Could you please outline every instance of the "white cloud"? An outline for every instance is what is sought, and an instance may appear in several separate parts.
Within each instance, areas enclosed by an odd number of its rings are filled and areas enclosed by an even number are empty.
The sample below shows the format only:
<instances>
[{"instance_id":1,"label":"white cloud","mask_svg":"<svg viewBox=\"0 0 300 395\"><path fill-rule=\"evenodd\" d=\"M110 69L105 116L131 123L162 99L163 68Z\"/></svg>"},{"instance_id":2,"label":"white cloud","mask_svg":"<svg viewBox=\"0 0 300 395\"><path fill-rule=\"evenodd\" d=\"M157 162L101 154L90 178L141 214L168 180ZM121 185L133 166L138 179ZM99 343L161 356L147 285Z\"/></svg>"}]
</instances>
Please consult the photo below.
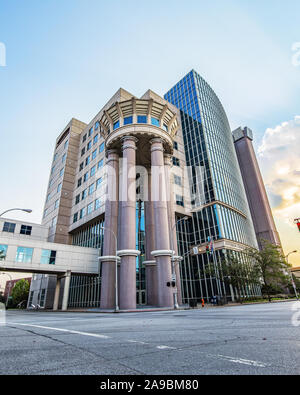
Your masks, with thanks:
<instances>
[{"instance_id":1,"label":"white cloud","mask_svg":"<svg viewBox=\"0 0 300 395\"><path fill-rule=\"evenodd\" d=\"M276 216L291 224L293 223L293 219L300 217L300 116L296 116L293 120L288 121L281 124L272 129L270 128L266 130L262 143L258 150L259 155L258 157L264 177L267 188L271 195L277 198L270 200L275 202L273 211Z\"/></svg>"}]
</instances>

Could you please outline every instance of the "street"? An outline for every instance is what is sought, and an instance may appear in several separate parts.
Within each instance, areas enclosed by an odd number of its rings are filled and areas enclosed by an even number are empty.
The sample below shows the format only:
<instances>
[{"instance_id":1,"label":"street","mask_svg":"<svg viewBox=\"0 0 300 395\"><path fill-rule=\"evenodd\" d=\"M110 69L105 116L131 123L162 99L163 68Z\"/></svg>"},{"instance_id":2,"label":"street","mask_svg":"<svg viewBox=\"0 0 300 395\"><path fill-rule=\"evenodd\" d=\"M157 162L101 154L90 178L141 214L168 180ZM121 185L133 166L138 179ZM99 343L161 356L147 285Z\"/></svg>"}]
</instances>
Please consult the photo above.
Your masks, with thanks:
<instances>
[{"instance_id":1,"label":"street","mask_svg":"<svg viewBox=\"0 0 300 395\"><path fill-rule=\"evenodd\" d=\"M123 314L8 311L6 315L6 325L0 325L0 351L1 355L0 374L39 374L106 375L173 374L190 375L227 374L231 375L248 374L262 375L267 374L300 374L300 327L292 324L292 319L296 320L295 302L237 306L161 312L140 312ZM296 306L300 312L300 301Z\"/></svg>"}]
</instances>

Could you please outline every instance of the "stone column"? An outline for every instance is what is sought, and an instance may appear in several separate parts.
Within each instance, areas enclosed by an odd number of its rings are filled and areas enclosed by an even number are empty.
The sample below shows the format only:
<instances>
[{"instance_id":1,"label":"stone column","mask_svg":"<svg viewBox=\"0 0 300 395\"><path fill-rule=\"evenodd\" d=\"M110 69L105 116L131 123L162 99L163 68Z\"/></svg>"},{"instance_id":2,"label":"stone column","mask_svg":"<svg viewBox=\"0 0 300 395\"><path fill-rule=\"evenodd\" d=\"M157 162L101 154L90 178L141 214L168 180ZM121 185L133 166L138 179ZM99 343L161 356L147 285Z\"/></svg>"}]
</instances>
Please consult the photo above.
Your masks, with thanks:
<instances>
[{"instance_id":1,"label":"stone column","mask_svg":"<svg viewBox=\"0 0 300 395\"><path fill-rule=\"evenodd\" d=\"M173 307L173 295L171 287L167 285L167 283L171 284L172 275L171 266L171 257L169 231L168 215L165 174L164 165L164 154L163 143L160 138L155 138L150 141L151 145L152 186L152 198L154 211L155 227L155 246L156 250L152 252L152 256L156 257L157 267L158 306L163 307Z\"/></svg>"},{"instance_id":2,"label":"stone column","mask_svg":"<svg viewBox=\"0 0 300 395\"><path fill-rule=\"evenodd\" d=\"M58 310L59 300L61 284L61 278L60 278L57 276L55 292L53 307L53 310L56 311Z\"/></svg>"},{"instance_id":3,"label":"stone column","mask_svg":"<svg viewBox=\"0 0 300 395\"><path fill-rule=\"evenodd\" d=\"M64 287L63 297L62 306L62 311L67 311L68 305L69 292L71 276L71 271L67 271L66 273Z\"/></svg>"},{"instance_id":4,"label":"stone column","mask_svg":"<svg viewBox=\"0 0 300 395\"><path fill-rule=\"evenodd\" d=\"M117 237L118 225L118 216L119 194L119 156L116 150L109 150L107 153L107 194L105 210L105 224L103 252L103 257L100 257L102 264L102 273L101 294L100 305L102 309L111 309L116 307L116 302L115 298L116 292L115 286L116 272L116 258L115 260L117 246L116 243L115 234Z\"/></svg>"},{"instance_id":5,"label":"stone column","mask_svg":"<svg viewBox=\"0 0 300 395\"><path fill-rule=\"evenodd\" d=\"M182 303L182 296L181 287L180 270L179 265L181 260L178 256L177 236L176 229L176 223L174 205L174 200L173 181L171 178L171 165L172 155L165 155L164 158L165 171L166 185L167 203L168 215L169 226L170 238L170 245L171 249L175 251L175 255L172 258L172 273L174 269L176 280L177 298L177 302L180 306Z\"/></svg>"},{"instance_id":6,"label":"stone column","mask_svg":"<svg viewBox=\"0 0 300 395\"><path fill-rule=\"evenodd\" d=\"M152 258L151 252L155 250L155 231L154 214L153 203L151 200L151 169L148 170L148 201L145 201L145 217L146 255L146 261L143 262L146 267L146 286L147 300L147 304L151 306L156 306L158 302L157 301L157 268L156 261Z\"/></svg>"},{"instance_id":7,"label":"stone column","mask_svg":"<svg viewBox=\"0 0 300 395\"><path fill-rule=\"evenodd\" d=\"M120 223L122 236L122 241L121 250L117 253L121 257L120 276L120 310L136 309L136 258L140 252L136 250L136 165L136 147L137 139L132 136L126 136L122 138L123 163L123 167L121 185L122 185L121 198L121 219Z\"/></svg>"}]
</instances>

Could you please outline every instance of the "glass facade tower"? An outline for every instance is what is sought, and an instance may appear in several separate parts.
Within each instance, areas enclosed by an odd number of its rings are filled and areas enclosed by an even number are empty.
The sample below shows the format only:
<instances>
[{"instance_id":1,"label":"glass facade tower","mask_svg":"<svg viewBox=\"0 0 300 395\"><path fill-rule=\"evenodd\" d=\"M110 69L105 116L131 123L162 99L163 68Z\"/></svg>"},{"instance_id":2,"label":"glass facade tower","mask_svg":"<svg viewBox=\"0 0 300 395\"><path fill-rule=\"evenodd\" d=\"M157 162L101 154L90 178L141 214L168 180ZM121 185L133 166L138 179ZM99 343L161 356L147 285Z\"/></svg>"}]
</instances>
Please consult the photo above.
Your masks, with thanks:
<instances>
[{"instance_id":1,"label":"glass facade tower","mask_svg":"<svg viewBox=\"0 0 300 395\"><path fill-rule=\"evenodd\" d=\"M164 98L180 110L185 153L187 166L191 166L190 185L192 200L192 218L185 224L181 223L178 230L179 249L181 254L188 253L191 247L204 245L211 241L226 240L241 245L252 247L258 247L241 174L235 151L231 130L226 114L220 101L210 86L193 70L165 94ZM204 273L204 268L210 258L217 264L220 259L224 259L229 250L225 247L214 251L212 258L205 254L195 256L187 255L182 265L182 278L185 301L192 298L209 298L216 295L233 297L234 291L228 289L217 280L218 276L208 278ZM240 259L246 260L242 253L238 252L238 248L234 248L231 253L240 257ZM249 291L245 290L245 295L260 293L254 289ZM200 179L198 173L195 168L201 168Z\"/></svg>"}]
</instances>

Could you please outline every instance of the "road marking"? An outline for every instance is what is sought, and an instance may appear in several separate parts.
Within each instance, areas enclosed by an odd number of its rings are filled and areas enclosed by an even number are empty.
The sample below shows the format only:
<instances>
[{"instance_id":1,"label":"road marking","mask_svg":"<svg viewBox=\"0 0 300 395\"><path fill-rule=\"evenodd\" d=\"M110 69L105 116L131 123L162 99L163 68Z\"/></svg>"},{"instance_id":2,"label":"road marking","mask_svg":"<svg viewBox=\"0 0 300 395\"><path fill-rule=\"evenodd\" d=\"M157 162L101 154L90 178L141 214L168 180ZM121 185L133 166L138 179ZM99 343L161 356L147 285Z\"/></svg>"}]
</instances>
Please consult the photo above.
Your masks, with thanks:
<instances>
[{"instance_id":1,"label":"road marking","mask_svg":"<svg viewBox=\"0 0 300 395\"><path fill-rule=\"evenodd\" d=\"M86 336L99 338L106 339L112 338L110 337L105 335L92 333L83 332L72 330L67 329L50 327L38 325L29 324L19 323L10 323L10 324L23 326L27 326L41 329L45 329L57 331L70 333L75 334Z\"/></svg>"},{"instance_id":2,"label":"road marking","mask_svg":"<svg viewBox=\"0 0 300 395\"><path fill-rule=\"evenodd\" d=\"M176 348L163 345L160 345L155 348L160 349L162 350L165 349L171 349L176 350Z\"/></svg>"},{"instance_id":3,"label":"road marking","mask_svg":"<svg viewBox=\"0 0 300 395\"><path fill-rule=\"evenodd\" d=\"M128 342L132 343L136 343L145 345L149 345L149 343L143 342L142 341L128 340Z\"/></svg>"},{"instance_id":4,"label":"road marking","mask_svg":"<svg viewBox=\"0 0 300 395\"><path fill-rule=\"evenodd\" d=\"M257 361L250 360L239 358L232 357L228 356L221 355L217 355L217 357L219 357L223 359L229 360L230 362L243 364L256 367L266 367L267 365L265 363Z\"/></svg>"}]
</instances>

